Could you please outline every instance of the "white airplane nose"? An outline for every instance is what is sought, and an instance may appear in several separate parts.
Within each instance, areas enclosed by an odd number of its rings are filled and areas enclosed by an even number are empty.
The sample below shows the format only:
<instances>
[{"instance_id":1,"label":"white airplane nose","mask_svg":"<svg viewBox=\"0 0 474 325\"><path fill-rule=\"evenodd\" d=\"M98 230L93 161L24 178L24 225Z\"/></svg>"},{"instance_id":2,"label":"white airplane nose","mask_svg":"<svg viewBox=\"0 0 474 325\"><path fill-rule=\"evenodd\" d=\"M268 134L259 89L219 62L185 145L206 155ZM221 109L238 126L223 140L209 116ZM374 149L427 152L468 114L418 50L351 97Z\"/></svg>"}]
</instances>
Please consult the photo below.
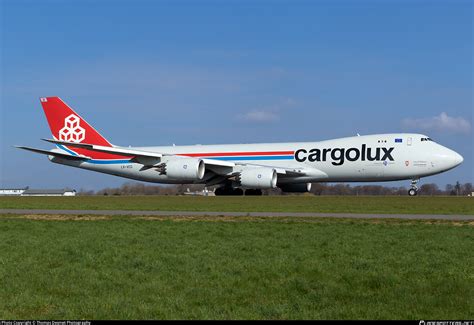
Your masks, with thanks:
<instances>
[{"instance_id":1,"label":"white airplane nose","mask_svg":"<svg viewBox=\"0 0 474 325\"><path fill-rule=\"evenodd\" d=\"M456 167L462 163L464 159L461 155L454 151L448 148L444 147L437 153L436 157L438 160L439 165L438 166L443 170L448 170Z\"/></svg>"},{"instance_id":2,"label":"white airplane nose","mask_svg":"<svg viewBox=\"0 0 474 325\"><path fill-rule=\"evenodd\" d=\"M452 158L455 165L456 166L460 165L463 161L464 160L462 156L459 154L455 152L454 153Z\"/></svg>"}]
</instances>

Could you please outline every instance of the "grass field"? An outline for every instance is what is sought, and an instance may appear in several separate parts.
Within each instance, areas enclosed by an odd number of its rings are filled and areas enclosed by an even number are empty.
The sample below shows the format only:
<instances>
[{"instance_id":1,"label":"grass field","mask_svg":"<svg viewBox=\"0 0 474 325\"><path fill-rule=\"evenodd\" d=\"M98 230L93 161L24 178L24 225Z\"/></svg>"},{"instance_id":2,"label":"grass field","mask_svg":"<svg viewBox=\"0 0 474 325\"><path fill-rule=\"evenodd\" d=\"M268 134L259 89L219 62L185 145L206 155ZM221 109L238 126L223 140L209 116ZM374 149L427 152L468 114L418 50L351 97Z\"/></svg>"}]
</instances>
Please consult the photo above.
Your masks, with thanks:
<instances>
[{"instance_id":1,"label":"grass field","mask_svg":"<svg viewBox=\"0 0 474 325\"><path fill-rule=\"evenodd\" d=\"M312 212L357 213L405 214L451 214L474 215L474 197L387 197L367 196L363 197L345 196L280 196L258 197L194 197L172 196L78 196L76 197L0 197L0 209L12 208L37 209L70 209L145 210L184 211L224 211L229 212L233 211L256 212Z\"/></svg>"},{"instance_id":2,"label":"grass field","mask_svg":"<svg viewBox=\"0 0 474 325\"><path fill-rule=\"evenodd\" d=\"M277 218L272 219L246 218L196 218L25 216L2 215L0 221L0 318L5 319L252 319L406 319L472 319L474 303L474 222L426 221Z\"/></svg>"}]
</instances>

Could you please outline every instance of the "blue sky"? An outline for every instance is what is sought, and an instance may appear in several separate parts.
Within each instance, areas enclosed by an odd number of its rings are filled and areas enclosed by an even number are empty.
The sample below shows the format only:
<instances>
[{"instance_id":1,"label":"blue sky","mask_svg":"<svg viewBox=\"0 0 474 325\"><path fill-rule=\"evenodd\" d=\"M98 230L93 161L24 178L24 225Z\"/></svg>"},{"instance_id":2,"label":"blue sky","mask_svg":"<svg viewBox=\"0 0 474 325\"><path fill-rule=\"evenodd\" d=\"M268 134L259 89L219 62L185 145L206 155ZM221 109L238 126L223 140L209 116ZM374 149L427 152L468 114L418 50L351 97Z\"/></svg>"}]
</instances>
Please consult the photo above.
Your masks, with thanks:
<instances>
[{"instance_id":1,"label":"blue sky","mask_svg":"<svg viewBox=\"0 0 474 325\"><path fill-rule=\"evenodd\" d=\"M0 186L65 187L92 189L119 185L128 180L48 163L45 157L11 148L15 144L49 148L38 139L51 136L38 99L44 96L60 96L116 145L151 145L297 141L313 141L359 134L394 132L421 132L464 155L465 164L449 172L422 180L443 186L456 181L473 182L473 30L473 5L471 1L112 1L21 1L2 0L1 5L1 45ZM394 182L386 185L407 186L409 182Z\"/></svg>"}]
</instances>

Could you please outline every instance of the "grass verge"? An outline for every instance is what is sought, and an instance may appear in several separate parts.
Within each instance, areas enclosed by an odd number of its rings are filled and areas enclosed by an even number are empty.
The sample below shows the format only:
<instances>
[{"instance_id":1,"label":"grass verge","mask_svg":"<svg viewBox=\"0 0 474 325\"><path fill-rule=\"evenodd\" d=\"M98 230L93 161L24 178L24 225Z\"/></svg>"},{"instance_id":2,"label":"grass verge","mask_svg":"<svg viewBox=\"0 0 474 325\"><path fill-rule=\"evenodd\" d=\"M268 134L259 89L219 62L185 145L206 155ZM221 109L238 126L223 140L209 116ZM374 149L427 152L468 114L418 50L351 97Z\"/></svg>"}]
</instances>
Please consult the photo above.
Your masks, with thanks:
<instances>
[{"instance_id":1,"label":"grass verge","mask_svg":"<svg viewBox=\"0 0 474 325\"><path fill-rule=\"evenodd\" d=\"M95 196L78 196L76 197L0 197L0 209L49 209L138 210L187 211L264 212L300 212L369 213L392 214L447 214L474 215L474 198L468 197L377 197L352 197L336 196L332 197L304 196L244 197L198 197L176 196L111 196L107 197Z\"/></svg>"},{"instance_id":2,"label":"grass verge","mask_svg":"<svg viewBox=\"0 0 474 325\"><path fill-rule=\"evenodd\" d=\"M5 215L0 217L0 316L6 319L309 319L466 319L471 317L474 303L474 252L474 230L472 222L332 219L288 218L181 218L70 216L17 216Z\"/></svg>"}]
</instances>

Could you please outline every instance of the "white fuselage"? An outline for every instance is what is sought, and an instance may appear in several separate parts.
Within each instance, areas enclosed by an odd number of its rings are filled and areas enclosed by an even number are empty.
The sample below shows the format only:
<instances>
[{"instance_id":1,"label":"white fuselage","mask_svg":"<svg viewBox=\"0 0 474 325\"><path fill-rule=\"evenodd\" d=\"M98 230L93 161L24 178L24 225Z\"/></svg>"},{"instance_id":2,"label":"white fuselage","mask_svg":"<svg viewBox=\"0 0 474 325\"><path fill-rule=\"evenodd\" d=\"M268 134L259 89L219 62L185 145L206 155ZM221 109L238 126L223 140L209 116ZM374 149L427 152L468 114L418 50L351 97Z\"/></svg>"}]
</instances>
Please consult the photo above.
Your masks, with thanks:
<instances>
[{"instance_id":1,"label":"white fuselage","mask_svg":"<svg viewBox=\"0 0 474 325\"><path fill-rule=\"evenodd\" d=\"M137 147L133 149L172 155L206 158L237 163L242 169L247 165L292 169L310 171L304 176L297 176L289 178L279 178L277 183L337 182L388 181L419 178L436 174L452 169L462 162L463 158L455 152L432 141L427 136L420 134L382 134L350 137L316 142L207 145L144 147ZM63 164L137 180L160 183L206 183L205 179L198 181L192 180L174 179L159 173L154 168L142 169L143 165L126 160L104 161L99 160L81 161L72 161L56 157L50 157L51 161Z\"/></svg>"}]
</instances>

